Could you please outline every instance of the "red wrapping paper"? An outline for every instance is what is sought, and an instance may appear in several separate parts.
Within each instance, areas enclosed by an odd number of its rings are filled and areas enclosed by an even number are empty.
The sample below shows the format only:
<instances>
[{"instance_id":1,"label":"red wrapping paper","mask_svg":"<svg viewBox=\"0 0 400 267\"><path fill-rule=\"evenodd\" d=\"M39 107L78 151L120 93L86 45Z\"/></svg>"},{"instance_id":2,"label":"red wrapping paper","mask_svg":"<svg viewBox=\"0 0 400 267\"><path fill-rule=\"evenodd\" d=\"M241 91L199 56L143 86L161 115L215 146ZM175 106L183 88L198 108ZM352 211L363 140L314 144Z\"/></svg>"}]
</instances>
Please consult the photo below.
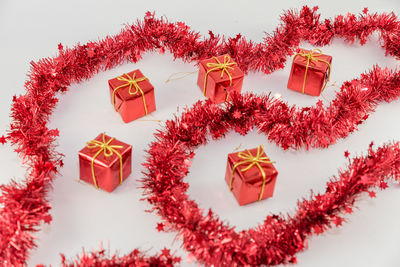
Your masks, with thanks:
<instances>
[{"instance_id":1,"label":"red wrapping paper","mask_svg":"<svg viewBox=\"0 0 400 267\"><path fill-rule=\"evenodd\" d=\"M240 206L245 205L259 200L259 196L262 188L263 178L259 168L255 165L246 171L241 171L250 164L241 164L235 168L235 171L233 175L232 192ZM261 199L265 199L273 196L275 184L278 173L272 163L260 163L266 175L267 182L264 189L264 192ZM229 187L230 186L232 170L233 166L239 162L244 160L237 155L241 152L237 152L228 154L227 165L225 179ZM256 155L257 153L257 148L249 150L251 154ZM264 152L262 156L267 157Z\"/></svg>"},{"instance_id":2,"label":"red wrapping paper","mask_svg":"<svg viewBox=\"0 0 400 267\"><path fill-rule=\"evenodd\" d=\"M156 110L154 91L154 87L153 86L148 79L137 83L144 93L145 103L143 103L143 100L141 92L138 92L134 95L129 94L129 86L127 85L117 90L115 94L115 108L121 116L124 122L127 123L146 115L144 107L146 103L147 115ZM112 105L113 103L113 93L116 87L126 84L126 81L122 81L118 80L118 76L114 78L109 80L109 86ZM135 73L135 79L145 77L139 69L138 69L131 72L127 73L131 78ZM130 91L135 91L134 86ZM126 77L125 75L121 75L122 77Z\"/></svg>"},{"instance_id":3,"label":"red wrapping paper","mask_svg":"<svg viewBox=\"0 0 400 267\"><path fill-rule=\"evenodd\" d=\"M304 93L310 95L315 96L319 96L321 93L328 76L329 65L325 62L318 60L310 60L307 73L305 86ZM296 91L303 92L303 85L305 74L307 62L307 58L303 56L296 56L293 61L290 76L288 82L287 88L291 89ZM316 58L329 62L330 65L332 61L332 56L321 54ZM309 53L311 51L302 49L305 53Z\"/></svg>"},{"instance_id":4,"label":"red wrapping paper","mask_svg":"<svg viewBox=\"0 0 400 267\"><path fill-rule=\"evenodd\" d=\"M232 82L231 86L229 76L225 73L221 79L221 70L210 71L206 80L206 73L212 67L207 67L207 63L218 63L214 58L210 58L205 60L200 61L199 66L199 72L198 79L197 83L203 93L204 87L204 83L206 82L206 97L210 99L215 103L221 103L227 101L227 93L232 94L230 93L236 92L240 93L242 86L243 82L244 74L237 65L231 65L232 69L228 69L229 72L232 78ZM217 57L222 64L224 61L224 57L230 55L223 55ZM231 57L230 62L234 62Z\"/></svg>"},{"instance_id":5,"label":"red wrapping paper","mask_svg":"<svg viewBox=\"0 0 400 267\"><path fill-rule=\"evenodd\" d=\"M102 151L94 160L94 171L98 187L108 192L112 192L120 183L120 161L118 155L115 153L107 158ZM100 148L88 148L86 145L79 153L80 179L86 182L94 185L91 166L92 159ZM110 144L111 145L123 146L123 148L116 148L122 157L122 179L124 180L129 176L131 172L132 150L132 146L115 139L113 139ZM103 142L103 134L99 134L94 140ZM105 140L108 141L111 137L105 135Z\"/></svg>"}]
</instances>

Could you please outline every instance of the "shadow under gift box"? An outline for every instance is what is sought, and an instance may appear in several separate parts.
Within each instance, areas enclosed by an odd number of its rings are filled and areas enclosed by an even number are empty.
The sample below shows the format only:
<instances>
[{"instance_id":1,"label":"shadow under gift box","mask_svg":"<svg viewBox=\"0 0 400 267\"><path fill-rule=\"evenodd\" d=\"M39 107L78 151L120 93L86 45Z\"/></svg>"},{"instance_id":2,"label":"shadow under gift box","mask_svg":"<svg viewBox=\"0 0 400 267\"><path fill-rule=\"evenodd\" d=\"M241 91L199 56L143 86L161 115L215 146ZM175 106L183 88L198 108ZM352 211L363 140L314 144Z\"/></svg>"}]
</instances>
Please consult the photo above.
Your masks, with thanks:
<instances>
[{"instance_id":1,"label":"shadow under gift box","mask_svg":"<svg viewBox=\"0 0 400 267\"><path fill-rule=\"evenodd\" d=\"M139 69L138 69L109 80L109 85L111 100L115 110L120 114L124 122L127 123L146 115L156 110L155 98L154 93L154 88L147 77L145 77ZM136 85L141 89L139 90L133 85L131 85L122 79L133 80L144 78L146 79L136 82ZM115 92L115 103L114 100L114 90ZM119 86L120 88L115 91Z\"/></svg>"},{"instance_id":2,"label":"shadow under gift box","mask_svg":"<svg viewBox=\"0 0 400 267\"><path fill-rule=\"evenodd\" d=\"M120 169L120 160L118 155L114 152L111 156L107 156L104 152L99 153L97 157L94 157L101 147L90 148L86 145L79 153L80 179L95 186L97 182L98 187L108 192L112 192L117 186L121 184ZM112 146L122 146L122 148L115 148L122 157L122 182L131 174L132 146L113 138L109 145ZM103 134L99 134L94 140L101 142L103 142ZM91 167L92 161L93 160L94 173L96 182L95 180L94 182L92 169ZM109 141L111 137L104 135L105 142Z\"/></svg>"},{"instance_id":3,"label":"shadow under gift box","mask_svg":"<svg viewBox=\"0 0 400 267\"><path fill-rule=\"evenodd\" d=\"M232 192L240 206L258 201L262 190L263 178L259 168L255 165L245 171L241 170L249 166L249 164L242 164L236 167L232 177L232 170L235 164L236 164L244 160L239 157L239 153L249 151L253 156L257 155L258 148L253 148L255 149L246 150L239 152L228 154L227 165L225 179L229 188L232 179ZM268 198L273 196L274 189L278 173L272 163L259 163L266 175L266 181L263 194L260 200ZM266 157L266 155L263 151L261 157Z\"/></svg>"},{"instance_id":4,"label":"shadow under gift box","mask_svg":"<svg viewBox=\"0 0 400 267\"><path fill-rule=\"evenodd\" d=\"M230 57L229 55L223 55L221 56L215 57L200 61L199 66L199 71L197 83L203 93L204 93L204 85L205 87L205 96L210 99L215 103L221 103L229 100L228 94L235 92L239 92L240 94L243 82L244 74L241 70L236 64ZM229 73L229 75L224 71L222 77L221 76L222 68L217 68L213 71L209 71L214 68L212 66L208 67L207 64L218 64L219 62L223 64L225 62L228 64L232 63L227 70ZM230 74L232 80L232 84L230 81L229 76Z\"/></svg>"},{"instance_id":5,"label":"shadow under gift box","mask_svg":"<svg viewBox=\"0 0 400 267\"><path fill-rule=\"evenodd\" d=\"M289 89L313 96L319 96L322 92L325 86L325 83L328 81L330 72L330 66L332 62L332 57L321 53L303 49L303 50L294 57L288 82L287 87ZM309 63L307 69L307 57L302 55L308 54L313 52L314 60L312 58ZM304 92L303 91L303 84L304 84ZM304 82L304 78L305 80L305 85Z\"/></svg>"}]
</instances>

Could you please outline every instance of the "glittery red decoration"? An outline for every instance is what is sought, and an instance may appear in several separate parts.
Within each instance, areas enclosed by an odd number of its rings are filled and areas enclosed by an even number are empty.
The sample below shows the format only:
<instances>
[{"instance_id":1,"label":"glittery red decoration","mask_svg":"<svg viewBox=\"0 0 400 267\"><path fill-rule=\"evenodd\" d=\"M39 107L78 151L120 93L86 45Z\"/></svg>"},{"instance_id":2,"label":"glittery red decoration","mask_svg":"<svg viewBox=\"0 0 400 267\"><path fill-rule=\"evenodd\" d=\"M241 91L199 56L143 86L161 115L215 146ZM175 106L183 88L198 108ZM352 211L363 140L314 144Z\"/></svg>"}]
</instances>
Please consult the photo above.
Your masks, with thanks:
<instances>
[{"instance_id":1,"label":"glittery red decoration","mask_svg":"<svg viewBox=\"0 0 400 267\"><path fill-rule=\"evenodd\" d=\"M72 267L79 266L77 267L98 266L136 266L140 267L145 266L173 266L182 260L178 257L173 257L170 252L170 250L164 248L159 255L148 257L141 252L137 249L134 250L128 254L123 256L106 256L110 253L104 250L95 251L88 253L84 252L74 260L67 260L65 256L61 253L62 262L62 266L67 267Z\"/></svg>"},{"instance_id":2,"label":"glittery red decoration","mask_svg":"<svg viewBox=\"0 0 400 267\"><path fill-rule=\"evenodd\" d=\"M313 193L309 199L303 199L298 202L297 210L292 214L283 215L271 214L256 228L238 232L231 226L218 218L210 208L204 216L204 211L198 207L197 203L189 198L186 192L190 184L183 181L189 170L184 161L193 157L195 148L208 142L209 136L215 139L221 139L229 131L234 130L239 133L245 134L260 124L277 104L267 96L259 97L249 94L242 96L234 93L231 101L224 106L215 106L211 101L199 102L182 114L180 118L167 121L165 130L156 133L156 141L151 144L145 166L147 170L143 181L147 201L153 205L153 210L162 217L166 231L177 231L183 242L183 247L190 252L190 256L207 265L214 266L255 266L297 263L296 254L307 247L307 239L313 234L319 234L335 226L340 226L344 221L343 214L352 212L352 208L358 196L365 191L372 198L376 196L372 188L387 188L386 179L400 180L400 143L389 143L374 150L371 143L367 155L349 159L347 169L341 171L327 182L325 193ZM243 118L237 120L234 116L234 110L242 110Z\"/></svg>"},{"instance_id":3,"label":"glittery red decoration","mask_svg":"<svg viewBox=\"0 0 400 267\"><path fill-rule=\"evenodd\" d=\"M3 134L0 138L0 143L3 144L7 143L7 139Z\"/></svg>"},{"instance_id":4,"label":"glittery red decoration","mask_svg":"<svg viewBox=\"0 0 400 267\"><path fill-rule=\"evenodd\" d=\"M230 262L235 264L256 263L274 264L284 262L296 262L294 254L304 248L306 237L313 232L323 232L344 209L349 211L356 195L377 184L384 189L384 178L390 175L397 179L399 175L399 143L386 145L376 150L370 149L367 156L353 159L347 171L340 174L340 181L333 180L328 183L326 195L314 195L310 201L302 201L294 217L267 216L264 226L237 234L228 226L221 224L211 211L204 218L194 202L187 199L185 192L187 185L182 180L187 171L188 150L206 142L207 130L215 138L221 137L231 129L244 134L256 125L268 138L284 148L317 147L326 147L351 133L380 102L389 102L399 98L400 71L392 71L375 66L372 70L349 82L344 83L335 100L326 108L320 101L315 107L298 109L268 96L256 97L250 94L243 97L235 96L226 107L213 106L209 102L196 105L179 120L167 122L167 131L158 134L159 142L152 145L147 163L148 173L144 183L148 193L148 199L165 219L171 222L168 226L179 231L184 239L184 247L202 262L209 264ZM40 229L41 222L50 223L50 204L46 196L59 167L63 166L61 154L55 151L56 131L47 128L49 117L58 101L56 94L67 90L69 85L88 79L100 71L112 68L123 63L139 61L143 52L168 50L176 57L188 62L195 61L217 55L230 54L244 72L261 71L267 74L283 67L288 57L292 55L301 40L307 40L316 46L328 45L334 37L340 37L351 43L358 40L362 45L375 30L380 34L381 44L387 55L400 57L400 24L394 13L370 14L366 10L360 15L349 14L329 19L321 20L316 8L303 7L300 11L287 11L281 17L282 23L273 34L267 36L262 43L254 43L239 35L234 38L214 35L210 30L208 38L203 38L182 22L171 23L164 19L156 19L153 13L147 12L144 20L127 27L116 36L108 36L100 41L68 48L58 45L59 55L33 62L25 87L27 92L22 96L14 96L11 115L13 120L7 138L30 169L23 183L13 182L1 186L0 207L0 261L6 266L24 266L29 250L36 246L34 234ZM96 252L94 256L80 255L76 265L95 257L98 264L107 264L107 260ZM140 253L142 259L156 262L175 263L174 259L163 260L165 255L147 258ZM120 265L129 265L129 259L112 255L112 259ZM210 236L218 230L222 235ZM310 218L307 222L299 218Z\"/></svg>"}]
</instances>

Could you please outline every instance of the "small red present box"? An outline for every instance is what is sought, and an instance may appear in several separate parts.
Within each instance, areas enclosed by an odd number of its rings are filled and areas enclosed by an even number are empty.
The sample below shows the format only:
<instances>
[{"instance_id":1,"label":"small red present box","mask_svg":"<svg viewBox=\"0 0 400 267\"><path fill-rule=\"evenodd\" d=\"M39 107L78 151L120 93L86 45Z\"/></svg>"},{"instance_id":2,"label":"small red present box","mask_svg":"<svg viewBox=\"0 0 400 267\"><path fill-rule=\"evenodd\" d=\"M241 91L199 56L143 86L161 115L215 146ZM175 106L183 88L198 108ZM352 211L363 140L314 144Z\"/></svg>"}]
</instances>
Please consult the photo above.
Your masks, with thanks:
<instances>
[{"instance_id":1,"label":"small red present box","mask_svg":"<svg viewBox=\"0 0 400 267\"><path fill-rule=\"evenodd\" d=\"M243 73L237 65L237 63L232 60L229 55L221 55L223 56L214 57L204 60L200 61L199 68L199 72L198 79L197 83L203 92L204 96L210 99L215 103L220 103L229 100L229 95L234 92L240 93L242 87L244 75Z\"/></svg>"},{"instance_id":2,"label":"small red present box","mask_svg":"<svg viewBox=\"0 0 400 267\"><path fill-rule=\"evenodd\" d=\"M319 96L324 89L326 85L329 80L331 67L332 57L324 54L318 49L310 50L302 50L296 54L293 60L291 71L287 87L290 89L314 96Z\"/></svg>"},{"instance_id":3,"label":"small red present box","mask_svg":"<svg viewBox=\"0 0 400 267\"><path fill-rule=\"evenodd\" d=\"M99 135L93 140L87 143L87 144L79 153L80 179L88 183L93 184L96 188L100 188L106 191L111 192L129 176L131 172L132 146L110 137L103 133Z\"/></svg>"},{"instance_id":4,"label":"small red present box","mask_svg":"<svg viewBox=\"0 0 400 267\"><path fill-rule=\"evenodd\" d=\"M127 123L146 115L156 110L154 92L154 88L147 78L142 73L139 69L133 71L114 78L108 81L110 90L111 100L115 110L119 112L124 122Z\"/></svg>"},{"instance_id":5,"label":"small red present box","mask_svg":"<svg viewBox=\"0 0 400 267\"><path fill-rule=\"evenodd\" d=\"M246 204L268 198L273 195L275 184L278 173L270 160L266 155L264 151L264 147L261 145L257 148L229 154L228 157L226 173L225 179L231 191L241 206Z\"/></svg>"}]
</instances>

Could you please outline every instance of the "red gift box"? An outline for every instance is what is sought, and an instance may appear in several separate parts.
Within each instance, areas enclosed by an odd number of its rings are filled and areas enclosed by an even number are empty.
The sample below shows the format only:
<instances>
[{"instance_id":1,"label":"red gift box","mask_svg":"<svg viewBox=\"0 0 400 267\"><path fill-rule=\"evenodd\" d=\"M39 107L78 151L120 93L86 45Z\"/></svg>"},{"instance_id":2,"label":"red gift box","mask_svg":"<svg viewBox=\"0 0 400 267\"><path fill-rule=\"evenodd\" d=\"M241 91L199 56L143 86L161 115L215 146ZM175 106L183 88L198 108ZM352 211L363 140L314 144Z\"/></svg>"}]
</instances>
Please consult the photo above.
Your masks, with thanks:
<instances>
[{"instance_id":1,"label":"red gift box","mask_svg":"<svg viewBox=\"0 0 400 267\"><path fill-rule=\"evenodd\" d=\"M237 63L232 60L229 55L221 55L223 56L214 57L204 60L200 61L199 68L199 72L198 79L197 83L203 92L204 96L211 99L215 103L220 103L228 100L231 93L236 92L240 92L242 87L244 75L243 73L237 65Z\"/></svg>"},{"instance_id":2,"label":"red gift box","mask_svg":"<svg viewBox=\"0 0 400 267\"><path fill-rule=\"evenodd\" d=\"M264 152L264 148L261 144L258 148L228 154L226 173L225 179L233 194L241 206L253 202L268 198L273 195L275 184L278 173L270 160Z\"/></svg>"},{"instance_id":3,"label":"red gift box","mask_svg":"<svg viewBox=\"0 0 400 267\"><path fill-rule=\"evenodd\" d=\"M139 69L138 69L109 80L109 84L111 100L115 110L119 112L124 122L127 123L152 112L156 110L154 92L154 88L147 78L142 73Z\"/></svg>"},{"instance_id":4,"label":"red gift box","mask_svg":"<svg viewBox=\"0 0 400 267\"><path fill-rule=\"evenodd\" d=\"M315 96L319 96L324 89L326 84L329 80L331 67L332 57L328 55L323 54L319 49L310 50L302 50L296 54L293 60L291 71L288 83L287 88L304 93L310 95Z\"/></svg>"},{"instance_id":5,"label":"red gift box","mask_svg":"<svg viewBox=\"0 0 400 267\"><path fill-rule=\"evenodd\" d=\"M99 135L93 140L87 143L87 144L79 153L80 179L88 183L94 184L96 188L100 188L106 191L111 192L129 176L131 172L132 146L110 137L103 133Z\"/></svg>"}]
</instances>

